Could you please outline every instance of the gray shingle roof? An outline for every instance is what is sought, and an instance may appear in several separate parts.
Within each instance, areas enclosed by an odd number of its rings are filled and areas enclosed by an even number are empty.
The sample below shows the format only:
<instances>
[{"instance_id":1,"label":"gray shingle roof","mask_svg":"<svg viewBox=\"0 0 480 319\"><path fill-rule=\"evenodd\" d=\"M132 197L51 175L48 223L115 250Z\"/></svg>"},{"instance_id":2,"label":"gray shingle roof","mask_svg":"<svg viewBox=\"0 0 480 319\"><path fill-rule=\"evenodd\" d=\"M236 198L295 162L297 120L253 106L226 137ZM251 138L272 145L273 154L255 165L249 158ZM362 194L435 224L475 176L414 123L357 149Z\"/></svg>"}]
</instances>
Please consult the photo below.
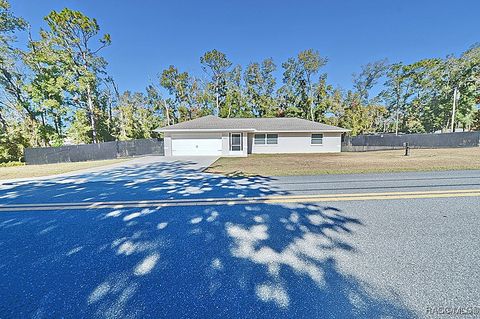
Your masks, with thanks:
<instances>
[{"instance_id":1,"label":"gray shingle roof","mask_svg":"<svg viewBox=\"0 0 480 319\"><path fill-rule=\"evenodd\" d=\"M324 124L298 118L289 118L285 117L281 118L221 118L211 115L157 129L156 132L179 131L184 131L223 130L235 130L258 131L268 132L281 131L327 131L346 132L350 130L339 127Z\"/></svg>"}]
</instances>

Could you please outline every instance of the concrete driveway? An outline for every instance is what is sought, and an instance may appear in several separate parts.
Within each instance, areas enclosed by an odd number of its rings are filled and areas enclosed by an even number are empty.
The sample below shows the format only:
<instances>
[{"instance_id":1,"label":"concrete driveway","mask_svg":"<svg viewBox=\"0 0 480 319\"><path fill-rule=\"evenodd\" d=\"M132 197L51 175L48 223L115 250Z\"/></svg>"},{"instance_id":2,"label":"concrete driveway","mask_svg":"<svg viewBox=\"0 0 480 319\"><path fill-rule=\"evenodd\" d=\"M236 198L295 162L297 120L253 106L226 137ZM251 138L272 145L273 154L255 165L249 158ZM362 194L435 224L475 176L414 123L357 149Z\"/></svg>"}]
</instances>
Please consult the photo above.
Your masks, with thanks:
<instances>
[{"instance_id":1,"label":"concrete driveway","mask_svg":"<svg viewBox=\"0 0 480 319\"><path fill-rule=\"evenodd\" d=\"M202 171L208 167L218 159L218 157L212 156L147 156L136 158L129 161L108 166L100 167L89 170L63 175L78 178L87 178L91 180L106 179L116 180L137 179L176 178L184 176L197 175L202 173Z\"/></svg>"},{"instance_id":2,"label":"concrete driveway","mask_svg":"<svg viewBox=\"0 0 480 319\"><path fill-rule=\"evenodd\" d=\"M135 158L131 160L115 164L97 167L55 175L32 178L23 178L7 180L0 180L0 184L23 182L42 181L92 181L109 180L113 181L124 180L145 180L163 178L173 178L186 177L199 174L217 160L219 157L211 156L152 156L154 155Z\"/></svg>"}]
</instances>

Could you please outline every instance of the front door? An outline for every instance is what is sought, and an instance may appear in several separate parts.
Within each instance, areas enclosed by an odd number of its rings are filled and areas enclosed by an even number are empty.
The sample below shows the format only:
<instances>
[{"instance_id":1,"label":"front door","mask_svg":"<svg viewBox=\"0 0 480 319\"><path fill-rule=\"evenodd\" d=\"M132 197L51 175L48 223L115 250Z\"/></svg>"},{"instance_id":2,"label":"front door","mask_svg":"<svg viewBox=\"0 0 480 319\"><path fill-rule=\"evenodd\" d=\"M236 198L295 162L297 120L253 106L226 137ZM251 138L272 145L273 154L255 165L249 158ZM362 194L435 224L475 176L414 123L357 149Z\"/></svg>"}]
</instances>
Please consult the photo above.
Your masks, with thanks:
<instances>
[{"instance_id":1,"label":"front door","mask_svg":"<svg viewBox=\"0 0 480 319\"><path fill-rule=\"evenodd\" d=\"M253 144L253 140L254 134L251 134L251 133L247 135L247 154L252 154Z\"/></svg>"},{"instance_id":2,"label":"front door","mask_svg":"<svg viewBox=\"0 0 480 319\"><path fill-rule=\"evenodd\" d=\"M230 133L230 151L235 152L239 151L238 152L243 150L243 146L242 141L243 133Z\"/></svg>"}]
</instances>

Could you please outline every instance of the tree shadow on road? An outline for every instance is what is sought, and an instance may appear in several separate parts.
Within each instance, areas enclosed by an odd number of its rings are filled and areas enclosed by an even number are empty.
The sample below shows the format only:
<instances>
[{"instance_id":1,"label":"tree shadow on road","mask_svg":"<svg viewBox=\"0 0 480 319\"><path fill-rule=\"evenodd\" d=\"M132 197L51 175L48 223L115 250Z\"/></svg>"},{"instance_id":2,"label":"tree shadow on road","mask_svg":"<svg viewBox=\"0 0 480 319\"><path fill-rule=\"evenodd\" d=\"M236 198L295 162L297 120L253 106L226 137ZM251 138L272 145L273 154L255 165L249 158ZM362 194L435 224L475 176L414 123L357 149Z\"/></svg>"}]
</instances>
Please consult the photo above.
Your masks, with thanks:
<instances>
[{"instance_id":1,"label":"tree shadow on road","mask_svg":"<svg viewBox=\"0 0 480 319\"><path fill-rule=\"evenodd\" d=\"M264 204L135 208L5 212L0 215L0 294L5 297L0 301L0 315L7 317L31 317L40 318L63 317L138 318L211 318L278 318L282 317L327 318L408 318L416 316L393 293L374 287L343 271L338 256L360 254L355 244L355 233L364 226L360 220L334 207L300 203L296 204ZM3 194L15 191L31 200L66 192L65 198L89 199L101 187L109 188L107 199L144 198L153 192L152 198L232 197L278 195L284 194L268 187L268 178L232 178L199 173L192 177L147 178L142 182L131 184L131 180L64 181L54 185L36 183L3 190ZM198 191L184 196L187 187Z\"/></svg>"}]
</instances>

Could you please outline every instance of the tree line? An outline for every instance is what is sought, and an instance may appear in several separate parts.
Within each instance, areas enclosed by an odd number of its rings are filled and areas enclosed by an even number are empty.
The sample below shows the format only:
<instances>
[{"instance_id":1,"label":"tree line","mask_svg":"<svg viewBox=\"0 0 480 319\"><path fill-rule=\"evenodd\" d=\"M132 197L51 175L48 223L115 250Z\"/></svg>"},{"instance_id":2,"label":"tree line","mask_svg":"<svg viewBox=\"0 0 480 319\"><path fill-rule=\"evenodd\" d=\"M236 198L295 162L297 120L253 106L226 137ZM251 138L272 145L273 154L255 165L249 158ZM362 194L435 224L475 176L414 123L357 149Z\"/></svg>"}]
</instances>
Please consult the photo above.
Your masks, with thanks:
<instances>
[{"instance_id":1,"label":"tree line","mask_svg":"<svg viewBox=\"0 0 480 319\"><path fill-rule=\"evenodd\" d=\"M159 73L157 79L142 92L120 91L115 81L107 72L107 61L102 55L112 41L109 34L103 34L96 20L74 10L53 11L45 18L46 28L33 35L27 22L14 14L6 0L0 1L0 161L13 161L21 159L24 146L58 146L67 143L87 143L152 137L152 130L160 126L170 125L210 114L226 117L297 117L352 129L351 135L381 132L399 132L408 133L445 131L452 127L469 130L480 129L480 113L477 106L480 102L480 45L474 45L459 56L424 59L411 64L390 63L386 60L375 61L361 67L360 72L353 75L352 89L347 90L331 85L322 69L329 60L314 49L304 50L279 65L271 58L244 66L235 64L224 53L214 49L199 57L203 72L195 76L172 65ZM20 32L28 35L27 48L20 49L16 39ZM455 91L456 112L452 126L452 110ZM276 77L277 70L282 74L281 80Z\"/></svg>"}]
</instances>

